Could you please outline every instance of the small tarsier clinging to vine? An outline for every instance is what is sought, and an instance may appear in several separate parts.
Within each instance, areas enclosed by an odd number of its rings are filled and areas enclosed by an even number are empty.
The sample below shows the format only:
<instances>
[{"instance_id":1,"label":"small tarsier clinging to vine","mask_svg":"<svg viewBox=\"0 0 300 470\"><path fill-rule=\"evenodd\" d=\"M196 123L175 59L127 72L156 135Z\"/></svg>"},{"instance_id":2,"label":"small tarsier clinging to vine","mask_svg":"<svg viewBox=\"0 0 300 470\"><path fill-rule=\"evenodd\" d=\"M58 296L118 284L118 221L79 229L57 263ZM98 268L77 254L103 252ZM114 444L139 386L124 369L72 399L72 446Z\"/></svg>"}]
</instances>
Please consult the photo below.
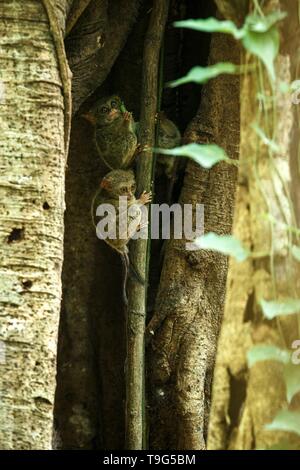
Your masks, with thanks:
<instances>
[{"instance_id":1,"label":"small tarsier clinging to vine","mask_svg":"<svg viewBox=\"0 0 300 470\"><path fill-rule=\"evenodd\" d=\"M123 296L125 304L127 304L126 288L128 273L133 274L136 279L140 282L144 282L130 263L129 258L128 242L137 232L148 224L142 220L142 211L141 207L151 202L152 197L151 192L144 191L138 200L135 196L136 184L134 174L132 170L120 170L110 171L101 181L100 186L99 198L97 200L97 206L102 205L109 205L114 209L111 223L114 223L114 229L111 237L107 232L103 238L101 231L98 232L99 225L97 225L97 234L112 248L120 254L124 268ZM120 197L125 198L125 207L120 210ZM93 211L96 199L94 197Z\"/></svg>"},{"instance_id":2,"label":"small tarsier clinging to vine","mask_svg":"<svg viewBox=\"0 0 300 470\"><path fill-rule=\"evenodd\" d=\"M131 113L126 110L122 101L118 96L114 95L102 99L95 104L91 111L82 116L92 123L95 128L95 142L99 155L102 159L108 168L112 170L117 169L125 169L130 167L133 162L134 158L139 151L137 136L135 130L135 124Z\"/></svg>"},{"instance_id":3,"label":"small tarsier clinging to vine","mask_svg":"<svg viewBox=\"0 0 300 470\"><path fill-rule=\"evenodd\" d=\"M143 148L138 144L139 136L139 122L135 122L131 113L127 111L125 106L121 99L116 95L100 99L92 108L91 111L82 116L94 125L96 147L100 157L109 169L126 169L132 166L134 159L140 152L148 150L147 144ZM158 126L158 147L165 149L169 149L178 146L181 140L181 135L176 125L166 117L164 113L160 111L155 118ZM165 168L167 176L171 177L172 170L174 165L174 159L172 158L160 155L158 160Z\"/></svg>"},{"instance_id":4,"label":"small tarsier clinging to vine","mask_svg":"<svg viewBox=\"0 0 300 470\"><path fill-rule=\"evenodd\" d=\"M181 141L181 135L179 130L173 121L167 118L164 112L159 112L157 116L158 134L158 147L162 149L171 149L176 147L180 145ZM167 177L171 178L172 176L175 159L171 157L163 155L159 155L158 162L165 167L165 172Z\"/></svg>"},{"instance_id":5,"label":"small tarsier clinging to vine","mask_svg":"<svg viewBox=\"0 0 300 470\"><path fill-rule=\"evenodd\" d=\"M155 120L158 127L158 134L157 147L164 149L171 149L180 145L181 141L181 134L175 123L166 117L165 113L161 111L155 116ZM158 163L164 167L165 174L168 178L172 178L175 163L175 159L171 157L163 155L158 155ZM139 122L135 122L135 128L138 139L139 137Z\"/></svg>"}]
</instances>

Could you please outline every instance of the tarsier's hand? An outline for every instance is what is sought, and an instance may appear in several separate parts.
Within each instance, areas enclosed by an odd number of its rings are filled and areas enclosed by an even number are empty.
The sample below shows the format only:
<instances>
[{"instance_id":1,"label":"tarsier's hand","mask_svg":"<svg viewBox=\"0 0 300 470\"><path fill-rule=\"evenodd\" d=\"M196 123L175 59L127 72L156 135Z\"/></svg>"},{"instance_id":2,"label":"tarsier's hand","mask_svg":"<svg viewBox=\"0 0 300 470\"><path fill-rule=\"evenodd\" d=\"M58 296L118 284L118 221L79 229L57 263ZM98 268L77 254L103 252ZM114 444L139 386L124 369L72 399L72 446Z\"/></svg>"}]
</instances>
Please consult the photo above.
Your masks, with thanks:
<instances>
[{"instance_id":1,"label":"tarsier's hand","mask_svg":"<svg viewBox=\"0 0 300 470\"><path fill-rule=\"evenodd\" d=\"M132 113L128 111L125 111L123 114L124 121L131 121L132 119Z\"/></svg>"},{"instance_id":2,"label":"tarsier's hand","mask_svg":"<svg viewBox=\"0 0 300 470\"><path fill-rule=\"evenodd\" d=\"M164 111L158 111L155 115L154 119L155 123L156 124L157 124L162 120L166 119L166 117Z\"/></svg>"},{"instance_id":3,"label":"tarsier's hand","mask_svg":"<svg viewBox=\"0 0 300 470\"><path fill-rule=\"evenodd\" d=\"M149 223L150 222L146 221L138 225L137 230L138 231L144 230L143 229L148 227Z\"/></svg>"},{"instance_id":4,"label":"tarsier's hand","mask_svg":"<svg viewBox=\"0 0 300 470\"><path fill-rule=\"evenodd\" d=\"M143 192L140 197L139 200L140 204L144 205L150 203L152 200L152 192L146 193L148 192L144 191Z\"/></svg>"},{"instance_id":5,"label":"tarsier's hand","mask_svg":"<svg viewBox=\"0 0 300 470\"><path fill-rule=\"evenodd\" d=\"M149 152L151 148L150 147L150 146L146 144L144 145L138 144L135 151L135 155L138 155L144 152Z\"/></svg>"},{"instance_id":6,"label":"tarsier's hand","mask_svg":"<svg viewBox=\"0 0 300 470\"><path fill-rule=\"evenodd\" d=\"M158 111L155 115L154 120L155 124L158 124L161 116L161 113L159 112Z\"/></svg>"}]
</instances>

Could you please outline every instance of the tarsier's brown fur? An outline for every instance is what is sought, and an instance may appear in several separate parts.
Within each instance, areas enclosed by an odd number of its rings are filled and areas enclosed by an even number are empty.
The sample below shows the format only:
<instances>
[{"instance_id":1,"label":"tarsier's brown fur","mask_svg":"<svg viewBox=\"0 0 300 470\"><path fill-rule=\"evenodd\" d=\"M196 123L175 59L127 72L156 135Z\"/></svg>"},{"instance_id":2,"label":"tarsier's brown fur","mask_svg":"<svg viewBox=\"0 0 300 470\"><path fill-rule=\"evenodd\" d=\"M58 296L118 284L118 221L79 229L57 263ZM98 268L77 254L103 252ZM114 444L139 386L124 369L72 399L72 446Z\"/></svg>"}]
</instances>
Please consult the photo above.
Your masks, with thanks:
<instances>
[{"instance_id":1,"label":"tarsier's brown fur","mask_svg":"<svg viewBox=\"0 0 300 470\"><path fill-rule=\"evenodd\" d=\"M143 192L139 199L135 198L136 184L134 174L132 170L111 170L102 180L100 184L99 198L97 198L97 205L102 204L109 204L114 207L116 216L115 224L116 228L115 234L117 238L105 238L104 240L107 244L121 255L125 273L124 275L123 294L125 303L127 304L126 286L128 273L133 272L140 282L142 282L140 278L130 264L127 245L130 239L134 236L137 231L141 229L142 215L141 206L151 202L151 193ZM126 212L127 222L125 227L120 230L120 212L119 201L121 196L127 198L127 205ZM93 208L94 211L94 203Z\"/></svg>"},{"instance_id":2,"label":"tarsier's brown fur","mask_svg":"<svg viewBox=\"0 0 300 470\"><path fill-rule=\"evenodd\" d=\"M138 150L137 135L136 137L134 121L131 113L125 110L122 100L116 95L103 98L96 103L89 113L85 113L84 117L92 123L94 127L96 148L100 157L109 169L125 169L130 167L133 162L135 155Z\"/></svg>"},{"instance_id":3,"label":"tarsier's brown fur","mask_svg":"<svg viewBox=\"0 0 300 470\"><path fill-rule=\"evenodd\" d=\"M133 160L138 151L138 142L139 124L134 122L132 115L126 110L122 101L117 95L101 98L95 105L90 112L83 116L94 125L96 147L99 155L111 171L101 180L100 188L93 199L92 208L92 216L94 221L94 207L97 198L97 204L110 204L114 207L116 216L115 225L116 230L114 238L105 238L104 240L107 244L121 255L125 272L123 289L125 302L127 303L126 286L128 272L134 272L129 262L128 247L128 242L140 228L142 215L140 207L151 201L151 194L144 191L138 200L135 196L136 186L135 177L133 171L127 169L133 164ZM175 124L166 118L165 114L161 113L156 117L159 128L159 136L158 143L160 148L170 148L179 145L181 138L180 133ZM126 196L128 209L126 214L127 220L125 231L121 226L120 221L121 215L119 205L120 196ZM165 165L167 177L171 177L174 160L161 156L159 162ZM121 227L124 232L119 233Z\"/></svg>"}]
</instances>

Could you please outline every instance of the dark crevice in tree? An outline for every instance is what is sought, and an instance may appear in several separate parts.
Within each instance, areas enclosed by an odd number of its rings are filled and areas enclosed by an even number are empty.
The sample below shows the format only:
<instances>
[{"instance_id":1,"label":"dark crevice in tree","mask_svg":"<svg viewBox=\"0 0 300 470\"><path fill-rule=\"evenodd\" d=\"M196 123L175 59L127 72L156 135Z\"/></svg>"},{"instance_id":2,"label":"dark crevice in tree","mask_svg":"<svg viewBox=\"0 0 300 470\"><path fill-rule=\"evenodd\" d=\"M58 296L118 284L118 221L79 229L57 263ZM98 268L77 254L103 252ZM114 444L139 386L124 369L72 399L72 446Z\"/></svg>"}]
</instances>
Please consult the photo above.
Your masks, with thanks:
<instances>
[{"instance_id":1,"label":"dark crevice in tree","mask_svg":"<svg viewBox=\"0 0 300 470\"><path fill-rule=\"evenodd\" d=\"M210 35L188 30L172 27L175 21L185 18L204 18L214 15L215 7L212 2L198 2L179 0L173 0L170 6L170 11L165 33L164 46L164 66L163 75L165 83L185 75L195 65L206 66L208 57L210 42ZM171 120L177 124L183 136L187 125L195 115L201 98L201 86L194 84L187 84L177 88L164 88L163 92L161 108ZM178 201L183 182L186 163L185 159L176 159L176 179L170 197L169 192L171 181L163 171L157 171L155 181L155 203L160 204L167 202L173 203ZM152 240L151 245L150 276L150 287L148 301L148 314L149 320L153 312L165 250L166 242L161 240ZM201 48L195 47L195 44L201 44Z\"/></svg>"},{"instance_id":2,"label":"dark crevice in tree","mask_svg":"<svg viewBox=\"0 0 300 470\"><path fill-rule=\"evenodd\" d=\"M205 449L207 432L207 417L211 391L207 390L209 377L214 367L216 346L222 315L227 272L227 258L222 255L203 250L192 254L186 251L184 240L171 240L167 245L155 311L148 327L153 332L148 351L149 363L148 377L152 385L150 390L163 388L165 396L174 396L174 403L164 399L157 401L154 395L149 395L150 409L150 446L156 449L170 448L191 449ZM213 142L223 147L232 158L237 158L239 149L239 77L219 77L203 87L201 104L196 115L185 132L185 141L202 143ZM213 231L222 234L230 233L232 221L236 179L236 170L225 165L217 165L209 171L198 166L192 162L188 162L180 199L181 203L203 203L205 210L205 232ZM240 49L237 43L230 38L217 34L212 36L209 62L230 61L240 64ZM174 418L181 424L174 428Z\"/></svg>"},{"instance_id":3,"label":"dark crevice in tree","mask_svg":"<svg viewBox=\"0 0 300 470\"><path fill-rule=\"evenodd\" d=\"M244 320L243 318L244 323L253 321L253 310L255 303L255 296L254 292L251 292L248 297L246 306L244 314Z\"/></svg>"},{"instance_id":4,"label":"dark crevice in tree","mask_svg":"<svg viewBox=\"0 0 300 470\"><path fill-rule=\"evenodd\" d=\"M74 27L78 21L83 15L84 10L86 9L91 1L92 0L68 0L68 7L67 16L66 27L66 31L65 35L67 36Z\"/></svg>"},{"instance_id":5,"label":"dark crevice in tree","mask_svg":"<svg viewBox=\"0 0 300 470\"><path fill-rule=\"evenodd\" d=\"M215 0L219 11L225 18L233 21L240 26L243 24L245 16L249 10L249 0Z\"/></svg>"},{"instance_id":6,"label":"dark crevice in tree","mask_svg":"<svg viewBox=\"0 0 300 470\"><path fill-rule=\"evenodd\" d=\"M14 228L9 235L7 239L7 242L10 243L20 241L24 238L24 234L25 230L24 228Z\"/></svg>"},{"instance_id":7,"label":"dark crevice in tree","mask_svg":"<svg viewBox=\"0 0 300 470\"><path fill-rule=\"evenodd\" d=\"M22 286L26 289L30 289L32 287L33 283L31 280L25 280L27 281L22 281Z\"/></svg>"},{"instance_id":8,"label":"dark crevice in tree","mask_svg":"<svg viewBox=\"0 0 300 470\"><path fill-rule=\"evenodd\" d=\"M122 300L120 295L122 282L122 267L119 257L107 245L96 239L90 216L90 204L101 179L107 171L97 155L93 140L93 129L79 115L86 110L98 99L105 94L116 92L123 98L128 109L133 111L135 119L139 120L142 67L142 51L152 2L148 0L125 2L121 1L111 2L108 9L102 4L104 22L93 25L100 28L93 30L90 20L100 21L99 16L92 14L97 2L92 1L74 27L66 41L69 56L73 65L73 92L75 103L74 112L81 106L80 111L73 120L71 143L66 183L65 256L63 271L63 300L59 336L58 369L58 386L56 396L56 432L60 448L85 449L99 448L120 449L124 444L124 403L125 395L124 372L125 350L125 326ZM173 21L189 17L206 17L214 15L215 7L213 1L172 0L165 39L164 52L164 82L183 76L193 65L206 65L211 36L172 28ZM168 116L177 123L183 133L196 112L200 102L201 86L187 85L178 89L164 89L162 107ZM165 413L165 421L176 408L175 378L172 374L169 382L153 387L153 381L147 385L152 387L149 414L152 420L158 406L161 412L157 419L163 428L164 413L161 405L167 398L170 404ZM162 241L152 241L148 314L151 318L165 252ZM166 202L168 195L166 188L169 182L162 172L156 176L156 202ZM185 162L178 165L178 172L171 200L177 201L183 185ZM160 448L176 448L176 436L171 437L159 432ZM91 53L96 36L103 27L104 44L95 54L95 50ZM208 368L204 386L210 391L211 373ZM180 293L176 290L173 297L168 291L169 302L180 300ZM74 50L82 51L81 61L75 64ZM191 164L189 180L192 185L194 171ZM151 447L156 447L152 437ZM138 3L140 12L136 18ZM208 417L209 403L205 412ZM181 418L177 417L179 427Z\"/></svg>"},{"instance_id":9,"label":"dark crevice in tree","mask_svg":"<svg viewBox=\"0 0 300 470\"><path fill-rule=\"evenodd\" d=\"M246 382L245 378L241 377L237 378L231 374L228 368L229 379L230 393L230 400L228 408L228 414L229 422L228 435L230 435L234 432L234 428L238 426L240 419L242 408L244 404L246 396Z\"/></svg>"},{"instance_id":10,"label":"dark crevice in tree","mask_svg":"<svg viewBox=\"0 0 300 470\"><path fill-rule=\"evenodd\" d=\"M92 0L86 9L71 33L67 38L66 43L67 53L73 75L72 87L73 103L73 114L75 114L84 102L104 81L107 77L120 52L124 46L132 27L136 20L139 8L140 0L116 0L112 2L107 2L107 0Z\"/></svg>"}]
</instances>

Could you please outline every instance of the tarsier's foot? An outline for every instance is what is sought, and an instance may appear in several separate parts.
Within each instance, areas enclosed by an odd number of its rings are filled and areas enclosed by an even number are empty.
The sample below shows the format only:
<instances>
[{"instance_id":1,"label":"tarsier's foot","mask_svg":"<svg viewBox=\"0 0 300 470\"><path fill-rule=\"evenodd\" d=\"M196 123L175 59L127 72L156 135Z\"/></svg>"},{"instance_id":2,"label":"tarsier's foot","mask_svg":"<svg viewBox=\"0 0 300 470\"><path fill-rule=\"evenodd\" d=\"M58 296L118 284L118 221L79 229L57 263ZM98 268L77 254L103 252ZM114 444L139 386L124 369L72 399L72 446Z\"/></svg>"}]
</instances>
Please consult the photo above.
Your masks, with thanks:
<instances>
[{"instance_id":1,"label":"tarsier's foot","mask_svg":"<svg viewBox=\"0 0 300 470\"><path fill-rule=\"evenodd\" d=\"M144 205L150 203L152 200L152 192L148 192L148 193L145 191L144 190L139 199L139 201L140 203Z\"/></svg>"},{"instance_id":2,"label":"tarsier's foot","mask_svg":"<svg viewBox=\"0 0 300 470\"><path fill-rule=\"evenodd\" d=\"M146 144L144 145L138 144L135 151L135 155L137 155L144 152L148 152L150 150L150 146Z\"/></svg>"}]
</instances>

